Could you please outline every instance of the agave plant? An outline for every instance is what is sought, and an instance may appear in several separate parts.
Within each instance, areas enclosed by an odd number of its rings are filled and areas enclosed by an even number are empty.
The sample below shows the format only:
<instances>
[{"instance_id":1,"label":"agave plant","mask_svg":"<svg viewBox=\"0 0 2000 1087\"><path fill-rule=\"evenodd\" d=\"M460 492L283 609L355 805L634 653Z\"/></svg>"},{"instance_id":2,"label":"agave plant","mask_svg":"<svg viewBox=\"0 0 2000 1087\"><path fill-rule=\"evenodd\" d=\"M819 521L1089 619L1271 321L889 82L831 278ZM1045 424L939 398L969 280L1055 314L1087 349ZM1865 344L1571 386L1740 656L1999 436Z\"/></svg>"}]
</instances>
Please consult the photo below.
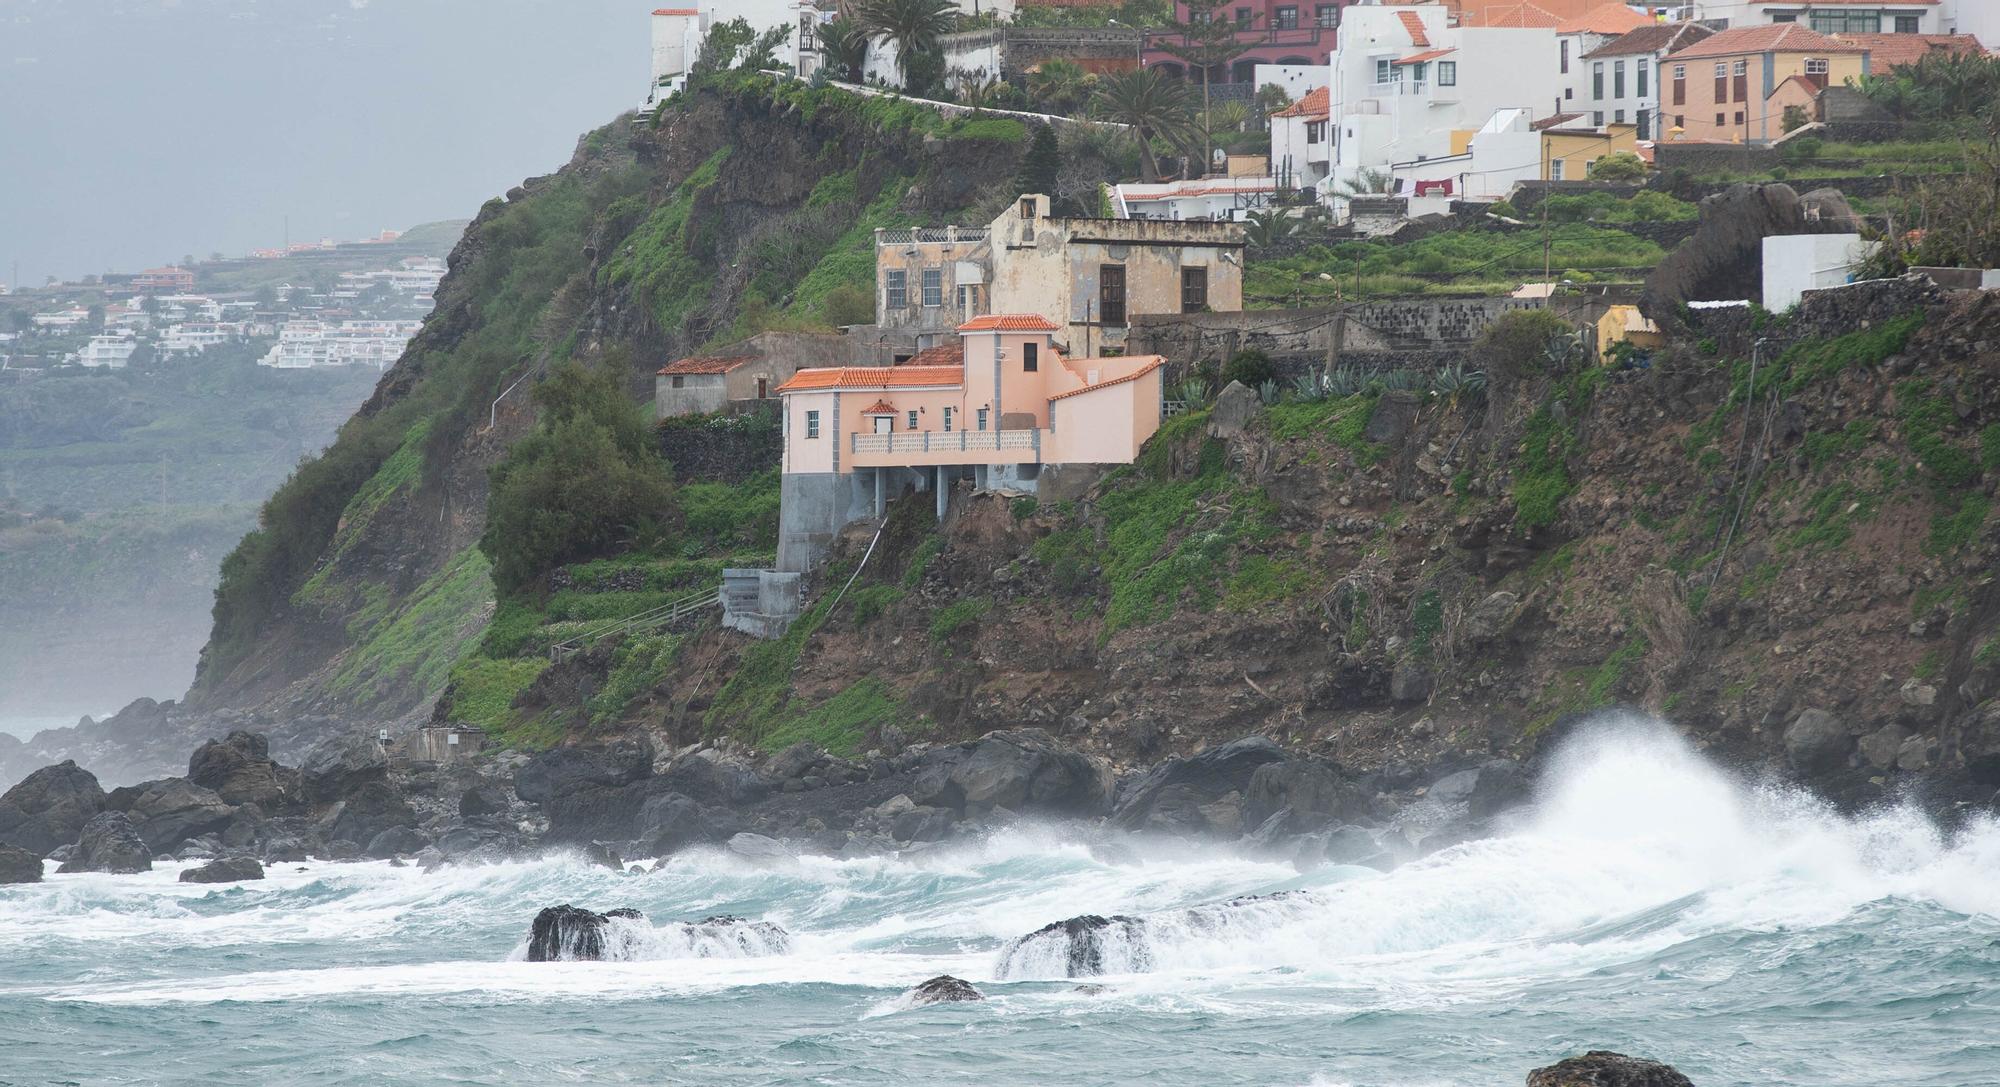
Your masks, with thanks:
<instances>
[{"instance_id":1,"label":"agave plant","mask_svg":"<svg viewBox=\"0 0 2000 1087\"><path fill-rule=\"evenodd\" d=\"M1486 377L1483 370L1467 370L1462 362L1455 362L1435 375L1432 391L1449 406L1453 408L1478 404L1484 400L1486 385Z\"/></svg>"},{"instance_id":2,"label":"agave plant","mask_svg":"<svg viewBox=\"0 0 2000 1087\"><path fill-rule=\"evenodd\" d=\"M1342 399L1353 396L1363 391L1368 383L1367 373L1356 367L1344 366L1334 371L1327 379L1327 390L1330 395Z\"/></svg>"},{"instance_id":3,"label":"agave plant","mask_svg":"<svg viewBox=\"0 0 2000 1087\"><path fill-rule=\"evenodd\" d=\"M1183 380L1177 387L1180 399L1191 405L1205 403L1209 397L1209 386L1207 381L1198 377L1190 377Z\"/></svg>"},{"instance_id":4,"label":"agave plant","mask_svg":"<svg viewBox=\"0 0 2000 1087\"><path fill-rule=\"evenodd\" d=\"M1328 392L1326 376L1315 372L1297 376L1294 380L1293 396L1296 400L1309 403L1322 401L1326 397Z\"/></svg>"},{"instance_id":5,"label":"agave plant","mask_svg":"<svg viewBox=\"0 0 2000 1087\"><path fill-rule=\"evenodd\" d=\"M1258 392L1259 398L1264 405L1271 406L1279 403L1282 397L1282 388L1276 380L1265 380L1258 385Z\"/></svg>"}]
</instances>

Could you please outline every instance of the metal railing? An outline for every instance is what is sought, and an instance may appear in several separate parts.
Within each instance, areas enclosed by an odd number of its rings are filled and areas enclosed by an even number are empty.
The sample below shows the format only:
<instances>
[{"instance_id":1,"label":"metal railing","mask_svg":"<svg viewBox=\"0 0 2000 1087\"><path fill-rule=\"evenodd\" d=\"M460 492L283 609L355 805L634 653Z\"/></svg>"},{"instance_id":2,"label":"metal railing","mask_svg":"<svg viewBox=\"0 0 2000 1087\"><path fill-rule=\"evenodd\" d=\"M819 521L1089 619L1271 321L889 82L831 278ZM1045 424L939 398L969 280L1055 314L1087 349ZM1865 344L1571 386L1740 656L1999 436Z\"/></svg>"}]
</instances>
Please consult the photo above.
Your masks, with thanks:
<instances>
[{"instance_id":1,"label":"metal railing","mask_svg":"<svg viewBox=\"0 0 2000 1087\"><path fill-rule=\"evenodd\" d=\"M986 227L968 227L949 226L934 228L917 228L877 229L875 243L879 246L904 245L922 243L982 242L986 240L989 232Z\"/></svg>"},{"instance_id":2,"label":"metal railing","mask_svg":"<svg viewBox=\"0 0 2000 1087\"><path fill-rule=\"evenodd\" d=\"M1012 430L933 432L891 434L855 433L851 435L851 451L856 454L882 454L886 455L914 453L995 451L1039 449L1040 431L1033 429L1010 429Z\"/></svg>"},{"instance_id":3,"label":"metal railing","mask_svg":"<svg viewBox=\"0 0 2000 1087\"><path fill-rule=\"evenodd\" d=\"M1396 80L1371 84L1370 94L1376 96L1411 95L1426 95L1430 93L1431 85L1429 81L1407 80Z\"/></svg>"},{"instance_id":4,"label":"metal railing","mask_svg":"<svg viewBox=\"0 0 2000 1087\"><path fill-rule=\"evenodd\" d=\"M722 591L718 585L666 604L601 626L550 647L550 660L558 661L605 638L644 629L656 629L695 613L719 606L722 600Z\"/></svg>"}]
</instances>

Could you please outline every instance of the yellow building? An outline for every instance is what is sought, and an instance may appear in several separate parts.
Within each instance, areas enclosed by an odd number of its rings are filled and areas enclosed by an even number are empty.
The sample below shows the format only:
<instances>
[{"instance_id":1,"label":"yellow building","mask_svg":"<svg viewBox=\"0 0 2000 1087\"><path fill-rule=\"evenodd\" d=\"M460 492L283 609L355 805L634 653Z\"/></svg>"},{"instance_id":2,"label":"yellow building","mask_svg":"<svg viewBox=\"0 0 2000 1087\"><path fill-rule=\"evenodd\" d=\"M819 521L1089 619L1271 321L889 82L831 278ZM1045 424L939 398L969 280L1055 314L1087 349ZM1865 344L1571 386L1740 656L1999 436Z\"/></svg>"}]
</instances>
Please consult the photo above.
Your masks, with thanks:
<instances>
[{"instance_id":1,"label":"yellow building","mask_svg":"<svg viewBox=\"0 0 2000 1087\"><path fill-rule=\"evenodd\" d=\"M1770 100L1795 75L1812 88L1839 86L1870 72L1868 49L1821 34L1798 22L1727 29L1668 56L1662 63L1660 85L1663 128L1680 129L1687 139L1762 143L1784 135L1782 106L1793 99Z\"/></svg>"},{"instance_id":2,"label":"yellow building","mask_svg":"<svg viewBox=\"0 0 2000 1087\"><path fill-rule=\"evenodd\" d=\"M1665 345L1665 338L1658 326L1639 312L1637 306L1628 304L1616 304L1608 307L1596 323L1597 343L1602 360L1609 363L1613 357L1612 350L1619 342L1630 342L1634 347L1650 351Z\"/></svg>"},{"instance_id":3,"label":"yellow building","mask_svg":"<svg viewBox=\"0 0 2000 1087\"><path fill-rule=\"evenodd\" d=\"M1543 181L1588 180L1590 165L1606 155L1621 151L1638 154L1639 146L1636 124L1610 124L1602 131L1585 128L1570 129L1553 128L1542 131L1542 160L1541 177Z\"/></svg>"}]
</instances>

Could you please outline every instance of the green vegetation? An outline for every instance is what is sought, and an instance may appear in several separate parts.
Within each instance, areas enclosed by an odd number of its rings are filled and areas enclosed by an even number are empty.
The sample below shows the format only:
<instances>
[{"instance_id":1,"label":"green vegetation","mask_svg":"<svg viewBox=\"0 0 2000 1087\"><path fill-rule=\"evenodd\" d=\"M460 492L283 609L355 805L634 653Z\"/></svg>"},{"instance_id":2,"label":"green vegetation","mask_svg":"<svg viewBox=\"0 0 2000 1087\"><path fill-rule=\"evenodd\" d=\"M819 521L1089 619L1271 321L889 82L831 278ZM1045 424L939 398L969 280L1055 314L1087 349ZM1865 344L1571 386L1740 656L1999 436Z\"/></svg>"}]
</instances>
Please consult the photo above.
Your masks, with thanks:
<instances>
[{"instance_id":1,"label":"green vegetation","mask_svg":"<svg viewBox=\"0 0 2000 1087\"><path fill-rule=\"evenodd\" d=\"M1941 556L1955 554L1970 544L1977 538L1991 511L1991 501L1983 494L1966 494L1957 499L1956 505L1944 508L1933 517L1926 546L1930 553Z\"/></svg>"},{"instance_id":2,"label":"green vegetation","mask_svg":"<svg viewBox=\"0 0 2000 1087\"><path fill-rule=\"evenodd\" d=\"M992 608L992 601L982 597L965 597L939 609L934 615L928 629L933 642L942 643L947 642L968 627L974 624Z\"/></svg>"},{"instance_id":3,"label":"green vegetation","mask_svg":"<svg viewBox=\"0 0 2000 1087\"><path fill-rule=\"evenodd\" d=\"M1981 472L1978 463L1968 451L1953 443L1947 436L1947 430L1956 424L1957 416L1948 401L1932 395L1928 380L1912 378L1898 383L1896 389L1898 418L1903 427L1905 439L1938 484L1945 488L1955 488L1971 482Z\"/></svg>"},{"instance_id":4,"label":"green vegetation","mask_svg":"<svg viewBox=\"0 0 2000 1087\"><path fill-rule=\"evenodd\" d=\"M504 660L476 657L460 661L450 672L450 704L453 719L478 726L504 746L522 746L514 741L515 712L512 707L514 700L536 680L550 664L544 657Z\"/></svg>"},{"instance_id":5,"label":"green vegetation","mask_svg":"<svg viewBox=\"0 0 2000 1087\"><path fill-rule=\"evenodd\" d=\"M815 706L787 717L759 739L759 746L769 751L777 751L800 741L809 741L839 756L856 754L871 730L893 725L908 731L922 728L922 723L904 707L891 689L879 679L867 676Z\"/></svg>"},{"instance_id":6,"label":"green vegetation","mask_svg":"<svg viewBox=\"0 0 2000 1087\"><path fill-rule=\"evenodd\" d=\"M926 537L912 552L901 579L902 586L907 589L913 589L919 586L930 565L944 548L944 540L942 536L935 533Z\"/></svg>"},{"instance_id":7,"label":"green vegetation","mask_svg":"<svg viewBox=\"0 0 2000 1087\"><path fill-rule=\"evenodd\" d=\"M1545 213L1550 221L1559 223L1582 222L1629 224L1651 222L1692 221L1698 218L1697 206L1662 192L1647 190L1625 197L1602 191L1571 195L1563 194L1547 196L1536 209L1536 213ZM1510 210L1507 217L1520 217Z\"/></svg>"},{"instance_id":8,"label":"green vegetation","mask_svg":"<svg viewBox=\"0 0 2000 1087\"><path fill-rule=\"evenodd\" d=\"M1576 420L1588 403L1603 373L1593 368L1566 378L1527 420L1515 467L1512 493L1519 523L1525 527L1544 527L1555 523L1562 502L1575 492L1576 484L1568 471L1568 461L1579 452L1581 439Z\"/></svg>"},{"instance_id":9,"label":"green vegetation","mask_svg":"<svg viewBox=\"0 0 2000 1087\"><path fill-rule=\"evenodd\" d=\"M326 686L330 693L364 704L396 700L399 692L426 694L440 690L458 656L480 636L482 606L493 597L488 562L475 548L467 548L406 598L394 600L384 591L369 593L370 599L348 624L349 635L354 641Z\"/></svg>"},{"instance_id":10,"label":"green vegetation","mask_svg":"<svg viewBox=\"0 0 2000 1087\"><path fill-rule=\"evenodd\" d=\"M1816 470L1854 455L1875 437L1876 425L1871 419L1855 418L1840 431L1816 431L1807 435L1803 443L1809 464Z\"/></svg>"},{"instance_id":11,"label":"green vegetation","mask_svg":"<svg viewBox=\"0 0 2000 1087\"><path fill-rule=\"evenodd\" d=\"M602 687L588 699L585 709L591 723L600 726L615 722L637 698L651 690L663 680L671 667L684 639L681 635L670 634L631 635L622 640L613 652L611 669Z\"/></svg>"},{"instance_id":12,"label":"green vegetation","mask_svg":"<svg viewBox=\"0 0 2000 1087\"><path fill-rule=\"evenodd\" d=\"M1260 306L1290 305L1295 298L1309 305L1330 301L1338 295L1348 298L1411 293L1505 293L1518 287L1524 276L1540 276L1544 260L1541 232L1510 234L1492 230L1463 229L1437 233L1414 242L1350 241L1331 246L1315 245L1294 256L1254 262L1246 272L1245 298ZM1552 227L1550 260L1559 277L1579 282L1637 279L1665 256L1659 245L1625 232L1578 222Z\"/></svg>"},{"instance_id":13,"label":"green vegetation","mask_svg":"<svg viewBox=\"0 0 2000 1087\"><path fill-rule=\"evenodd\" d=\"M691 215L698 197L717 182L733 148L726 146L718 150L678 184L670 198L655 208L618 248L599 273L601 282L610 286L629 286L640 304L647 308L661 329L676 329L713 287L713 268L720 224L714 217Z\"/></svg>"}]
</instances>

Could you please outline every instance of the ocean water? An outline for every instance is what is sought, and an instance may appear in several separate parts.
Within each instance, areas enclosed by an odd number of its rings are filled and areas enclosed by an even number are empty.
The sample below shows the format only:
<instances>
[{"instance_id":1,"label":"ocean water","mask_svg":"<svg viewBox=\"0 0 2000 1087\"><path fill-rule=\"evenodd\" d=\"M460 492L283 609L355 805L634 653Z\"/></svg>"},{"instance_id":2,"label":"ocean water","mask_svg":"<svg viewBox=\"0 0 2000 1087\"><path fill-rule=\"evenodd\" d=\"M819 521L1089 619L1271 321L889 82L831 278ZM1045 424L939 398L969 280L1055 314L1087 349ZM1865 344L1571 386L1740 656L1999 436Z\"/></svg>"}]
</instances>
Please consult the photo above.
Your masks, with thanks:
<instances>
[{"instance_id":1,"label":"ocean water","mask_svg":"<svg viewBox=\"0 0 2000 1087\"><path fill-rule=\"evenodd\" d=\"M1095 852L1059 827L1026 827L910 859L808 859L762 867L711 852L677 855L649 874L612 873L571 857L426 873L380 864L277 866L266 882L218 888L178 884L173 863L139 876L72 875L0 890L0 1082L112 1084L881 1084L1520 1085L1529 1069L1591 1047L1669 1060L1699 1084L1967 1086L2000 1080L2000 827L1982 821L1947 838L1915 812L1895 808L1844 819L1802 795L1735 782L1658 730L1622 728L1574 742L1531 811L1504 835L1454 848L1388 872L1334 867L1305 873L1221 849L1138 841ZM686 939L629 940L627 962L528 963L519 959L535 911L559 903L642 909L653 926L726 912L781 923L793 936L783 955L699 957ZM1106 991L1086 994L1047 959L1002 957L1007 941L1054 920L1085 913L1148 915L1147 971L1096 978ZM910 1007L904 990L940 972L967 978L988 994L985 1003ZM1243 894L1306 890L1242 912L1228 925L1176 925L1177 911Z\"/></svg>"}]
</instances>

